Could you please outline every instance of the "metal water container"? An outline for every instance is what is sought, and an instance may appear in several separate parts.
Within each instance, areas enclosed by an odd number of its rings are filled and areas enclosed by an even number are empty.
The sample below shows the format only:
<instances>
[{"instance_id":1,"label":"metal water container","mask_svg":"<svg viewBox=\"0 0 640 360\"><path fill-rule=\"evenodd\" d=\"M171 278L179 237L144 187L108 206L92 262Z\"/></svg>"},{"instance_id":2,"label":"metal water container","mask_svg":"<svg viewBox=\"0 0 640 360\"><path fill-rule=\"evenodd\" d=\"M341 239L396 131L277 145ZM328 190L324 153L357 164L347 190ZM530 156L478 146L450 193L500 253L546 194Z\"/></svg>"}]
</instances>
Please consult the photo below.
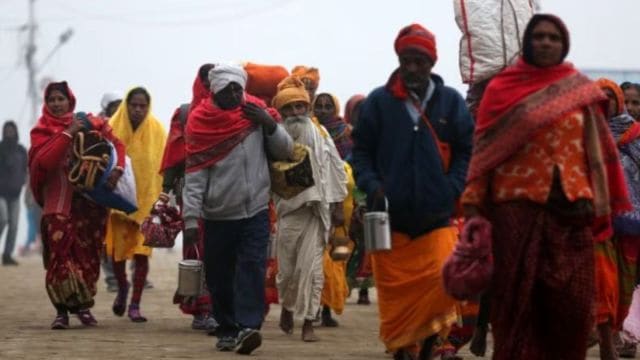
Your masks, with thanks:
<instances>
[{"instance_id":1,"label":"metal water container","mask_svg":"<svg viewBox=\"0 0 640 360\"><path fill-rule=\"evenodd\" d=\"M391 237L390 220L388 212L388 202L385 197L385 211L367 212L364 216L364 228L365 248L367 252L384 251L391 250L392 246Z\"/></svg>"},{"instance_id":2,"label":"metal water container","mask_svg":"<svg viewBox=\"0 0 640 360\"><path fill-rule=\"evenodd\" d=\"M198 296L202 294L203 272L203 261L187 259L179 262L179 270L177 294L183 296Z\"/></svg>"}]
</instances>

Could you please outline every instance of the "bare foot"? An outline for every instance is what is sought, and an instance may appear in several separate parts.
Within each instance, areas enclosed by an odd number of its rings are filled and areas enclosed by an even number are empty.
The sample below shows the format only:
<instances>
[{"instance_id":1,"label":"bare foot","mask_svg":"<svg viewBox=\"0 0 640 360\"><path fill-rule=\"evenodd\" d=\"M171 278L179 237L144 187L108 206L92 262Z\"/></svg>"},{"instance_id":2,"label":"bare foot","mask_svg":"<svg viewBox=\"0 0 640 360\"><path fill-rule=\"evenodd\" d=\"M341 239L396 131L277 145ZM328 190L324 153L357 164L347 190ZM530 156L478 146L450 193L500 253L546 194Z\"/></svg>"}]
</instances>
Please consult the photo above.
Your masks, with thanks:
<instances>
[{"instance_id":1,"label":"bare foot","mask_svg":"<svg viewBox=\"0 0 640 360\"><path fill-rule=\"evenodd\" d=\"M292 312L287 310L283 308L281 312L280 321L279 326L284 333L288 334L292 334L294 325L293 314Z\"/></svg>"},{"instance_id":2,"label":"bare foot","mask_svg":"<svg viewBox=\"0 0 640 360\"><path fill-rule=\"evenodd\" d=\"M302 340L305 342L315 342L319 340L317 336L315 335L312 324L312 320L309 320L305 319L304 322L302 329Z\"/></svg>"},{"instance_id":3,"label":"bare foot","mask_svg":"<svg viewBox=\"0 0 640 360\"><path fill-rule=\"evenodd\" d=\"M487 328L483 327L476 327L473 334L471 341L470 348L471 353L479 357L483 357L486 352L487 342L486 337L487 339Z\"/></svg>"},{"instance_id":4,"label":"bare foot","mask_svg":"<svg viewBox=\"0 0 640 360\"><path fill-rule=\"evenodd\" d=\"M611 325L608 321L607 323L599 324L597 328L598 328L599 341L600 347L600 360L618 360L618 355L614 345L613 333Z\"/></svg>"}]
</instances>

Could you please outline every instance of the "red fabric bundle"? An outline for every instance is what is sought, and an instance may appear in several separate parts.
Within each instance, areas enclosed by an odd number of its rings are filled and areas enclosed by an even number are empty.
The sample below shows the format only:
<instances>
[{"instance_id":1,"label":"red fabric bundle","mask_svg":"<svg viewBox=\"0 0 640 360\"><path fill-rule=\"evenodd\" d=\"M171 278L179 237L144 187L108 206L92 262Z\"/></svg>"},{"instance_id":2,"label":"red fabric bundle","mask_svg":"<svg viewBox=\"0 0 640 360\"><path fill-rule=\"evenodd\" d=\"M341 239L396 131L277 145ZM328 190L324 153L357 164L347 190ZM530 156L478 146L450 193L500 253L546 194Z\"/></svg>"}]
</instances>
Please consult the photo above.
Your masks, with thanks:
<instances>
[{"instance_id":1,"label":"red fabric bundle","mask_svg":"<svg viewBox=\"0 0 640 360\"><path fill-rule=\"evenodd\" d=\"M178 209L163 202L156 203L151 212L150 216L145 219L141 227L141 233L145 236L144 246L163 248L172 248L175 243L175 239L177 235L183 228L183 222Z\"/></svg>"},{"instance_id":2,"label":"red fabric bundle","mask_svg":"<svg viewBox=\"0 0 640 360\"><path fill-rule=\"evenodd\" d=\"M465 222L460 238L453 253L446 262L443 268L443 274L444 286L447 293L457 300L467 300L475 298L483 292L489 285L493 271L493 266L491 225L488 220L479 216L475 216Z\"/></svg>"},{"instance_id":3,"label":"red fabric bundle","mask_svg":"<svg viewBox=\"0 0 640 360\"><path fill-rule=\"evenodd\" d=\"M161 167L161 172L163 172L167 169L177 165L185 161L185 144L184 135L185 125L180 117L180 107L174 111L171 121L169 134L166 144ZM199 75L203 67L207 66L207 64L201 66L195 78L192 88L192 99L189 108L189 113L204 99L212 97L210 91L202 81Z\"/></svg>"}]
</instances>

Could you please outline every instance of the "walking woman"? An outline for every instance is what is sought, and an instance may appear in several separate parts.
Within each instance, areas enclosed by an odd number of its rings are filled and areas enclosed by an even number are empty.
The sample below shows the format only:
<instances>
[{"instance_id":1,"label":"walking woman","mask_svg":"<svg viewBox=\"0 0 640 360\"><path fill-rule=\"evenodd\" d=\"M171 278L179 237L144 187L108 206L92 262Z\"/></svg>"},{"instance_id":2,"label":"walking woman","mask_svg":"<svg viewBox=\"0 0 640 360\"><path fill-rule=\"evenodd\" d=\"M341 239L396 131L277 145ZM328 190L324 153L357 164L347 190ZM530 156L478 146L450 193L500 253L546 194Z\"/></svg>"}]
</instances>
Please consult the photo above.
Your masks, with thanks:
<instances>
[{"instance_id":1,"label":"walking woman","mask_svg":"<svg viewBox=\"0 0 640 360\"><path fill-rule=\"evenodd\" d=\"M67 177L67 163L71 150L73 137L84 128L83 123L73 117L76 99L66 82L49 83L45 91L45 103L40 119L31 132L31 146L29 154L30 186L36 200L43 209L41 224L44 249L43 256L46 273L46 289L50 299L58 314L51 325L51 329L67 329L69 325L69 313L76 314L84 326L93 326L98 323L90 312L96 293L96 283L99 277L100 261L99 257L106 228L107 210L84 197L74 190ZM108 125L100 123L100 130L105 138L112 141L118 150L118 154L124 154L124 147L112 135ZM123 155L118 158L118 166L109 177L108 185L113 188L121 175L124 159Z\"/></svg>"},{"instance_id":2,"label":"walking woman","mask_svg":"<svg viewBox=\"0 0 640 360\"><path fill-rule=\"evenodd\" d=\"M522 58L499 74L489 83L478 111L473 152L468 174L468 183L462 199L467 217L484 222L489 221L493 227L494 276L491 291L491 321L494 340L493 359L552 359L581 360L586 357L588 335L593 324L594 296L594 241L611 233L610 217L631 209L615 143L602 113L601 104L607 98L595 84L564 60L569 51L569 34L562 20L552 15L538 14L531 19L524 33Z\"/></svg>"},{"instance_id":3,"label":"walking woman","mask_svg":"<svg viewBox=\"0 0 640 360\"><path fill-rule=\"evenodd\" d=\"M112 127L115 135L123 141L127 148L127 155L130 157L136 183L138 211L128 215L114 210L110 218L107 235L107 254L113 257L113 267L119 289L112 308L115 315L120 316L124 315L129 287L127 280L125 262L129 259L134 259L135 265L131 302L128 309L128 317L134 322L144 322L148 320L140 313L140 300L149 269L148 258L152 254L152 249L143 245L144 239L139 227L150 212L152 207L162 190L163 177L159 173L167 134L161 123L150 111L151 98L146 88L136 87L128 92L125 99L110 119L109 123Z\"/></svg>"}]
</instances>

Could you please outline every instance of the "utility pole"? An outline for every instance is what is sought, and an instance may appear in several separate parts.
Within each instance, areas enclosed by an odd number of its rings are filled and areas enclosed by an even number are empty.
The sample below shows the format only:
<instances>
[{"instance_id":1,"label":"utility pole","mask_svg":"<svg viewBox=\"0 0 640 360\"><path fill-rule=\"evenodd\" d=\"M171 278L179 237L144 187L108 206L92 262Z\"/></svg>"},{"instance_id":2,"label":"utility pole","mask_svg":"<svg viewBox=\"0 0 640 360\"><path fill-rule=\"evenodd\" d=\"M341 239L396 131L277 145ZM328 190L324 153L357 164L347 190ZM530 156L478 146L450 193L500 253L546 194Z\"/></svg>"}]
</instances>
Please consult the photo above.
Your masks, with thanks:
<instances>
[{"instance_id":1,"label":"utility pole","mask_svg":"<svg viewBox=\"0 0 640 360\"><path fill-rule=\"evenodd\" d=\"M35 17L35 0L28 0L29 8L29 16L27 25L23 28L27 31L27 42L25 56L25 60L28 76L28 81L27 94L30 104L30 114L29 125L34 125L38 118L38 108L40 104L40 91L37 84L37 76L46 64L59 49L63 45L70 39L74 32L72 28L69 28L59 36L58 42L53 49L49 52L47 56L40 65L36 64L35 56L37 48L35 37L38 26Z\"/></svg>"},{"instance_id":2,"label":"utility pole","mask_svg":"<svg viewBox=\"0 0 640 360\"><path fill-rule=\"evenodd\" d=\"M37 29L37 25L35 19L35 0L28 0L29 4L29 18L27 27L28 35L25 58L28 75L28 87L27 94L29 98L31 111L30 114L29 124L33 124L37 121L38 94L36 84L36 73L37 71L35 61L35 55L37 48L35 42L35 34Z\"/></svg>"}]
</instances>

